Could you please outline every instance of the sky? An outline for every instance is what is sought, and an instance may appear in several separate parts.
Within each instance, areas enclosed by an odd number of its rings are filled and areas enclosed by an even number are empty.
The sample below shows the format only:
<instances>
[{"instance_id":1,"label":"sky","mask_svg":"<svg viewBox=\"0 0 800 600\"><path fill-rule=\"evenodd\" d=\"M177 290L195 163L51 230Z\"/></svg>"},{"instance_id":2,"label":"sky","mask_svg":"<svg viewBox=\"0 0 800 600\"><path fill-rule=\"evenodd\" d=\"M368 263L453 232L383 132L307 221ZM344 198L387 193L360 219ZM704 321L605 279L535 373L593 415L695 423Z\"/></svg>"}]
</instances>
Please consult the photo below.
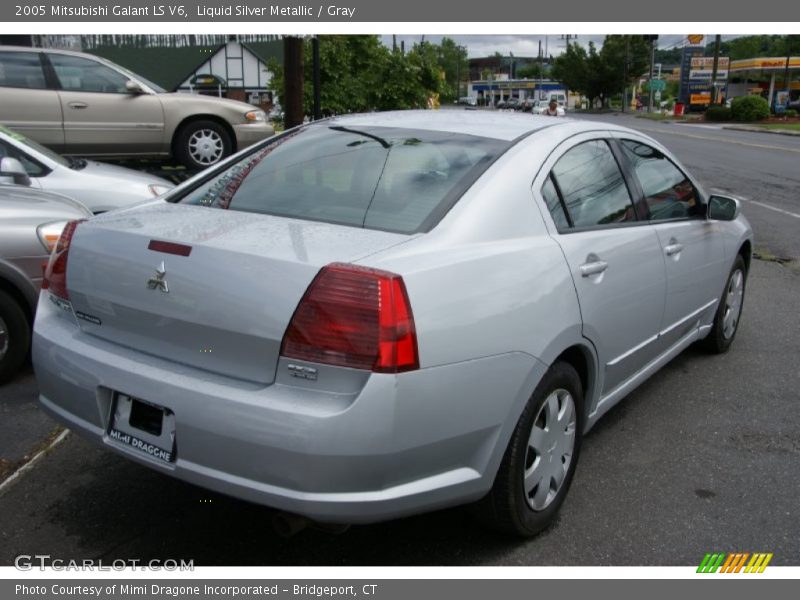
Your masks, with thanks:
<instances>
[{"instance_id":1,"label":"sky","mask_svg":"<svg viewBox=\"0 0 800 600\"><path fill-rule=\"evenodd\" d=\"M539 41L541 41L543 50L547 46L547 53L556 56L563 52L566 42L562 37L566 37L559 34L545 36L529 35L448 35L458 43L467 47L469 58L483 57L499 52L506 55L510 52L517 56L538 56ZM683 35L666 34L660 36L657 42L657 48L663 49L682 45L685 39ZM578 35L576 41L585 46L592 40L599 49L606 35ZM422 40L422 35L397 35L397 45L404 39L407 49ZM443 35L425 35L425 40L437 43L442 39ZM381 36L382 42L388 46L392 45L392 34ZM739 36L731 35L722 35L723 40L731 39ZM712 40L713 36L708 35L706 41Z\"/></svg>"}]
</instances>

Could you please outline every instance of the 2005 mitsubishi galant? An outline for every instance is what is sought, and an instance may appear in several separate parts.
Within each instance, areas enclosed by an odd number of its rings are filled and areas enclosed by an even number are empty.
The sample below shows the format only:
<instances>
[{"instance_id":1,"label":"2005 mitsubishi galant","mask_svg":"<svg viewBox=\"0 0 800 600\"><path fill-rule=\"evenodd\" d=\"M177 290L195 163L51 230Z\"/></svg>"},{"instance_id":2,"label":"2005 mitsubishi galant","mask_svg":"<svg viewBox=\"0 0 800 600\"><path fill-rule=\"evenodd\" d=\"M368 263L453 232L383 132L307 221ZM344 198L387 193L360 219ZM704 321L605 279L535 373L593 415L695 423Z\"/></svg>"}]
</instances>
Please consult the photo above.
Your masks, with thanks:
<instances>
[{"instance_id":1,"label":"2005 mitsubishi galant","mask_svg":"<svg viewBox=\"0 0 800 600\"><path fill-rule=\"evenodd\" d=\"M581 437L607 410L690 344L702 339L711 351L725 352L736 335L751 256L751 230L735 199L707 194L668 151L641 133L617 126L543 117L454 111L422 111L339 117L302 126L245 152L179 186L163 200L69 224L50 259L36 317L33 357L44 408L71 429L133 460L198 485L328 523L365 523L477 500L487 521L508 532L530 536L551 522L567 493L579 456Z\"/></svg>"}]
</instances>

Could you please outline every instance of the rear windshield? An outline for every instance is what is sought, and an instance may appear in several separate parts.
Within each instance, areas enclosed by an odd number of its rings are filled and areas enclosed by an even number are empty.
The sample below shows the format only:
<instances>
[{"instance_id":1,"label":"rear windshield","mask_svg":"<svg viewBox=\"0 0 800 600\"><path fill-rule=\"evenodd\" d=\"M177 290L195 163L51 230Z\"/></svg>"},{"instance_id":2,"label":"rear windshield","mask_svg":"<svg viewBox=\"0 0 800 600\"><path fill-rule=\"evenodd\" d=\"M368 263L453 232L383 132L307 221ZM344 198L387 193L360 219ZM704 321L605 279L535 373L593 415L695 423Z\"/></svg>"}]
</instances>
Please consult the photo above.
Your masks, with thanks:
<instances>
[{"instance_id":1,"label":"rear windshield","mask_svg":"<svg viewBox=\"0 0 800 600\"><path fill-rule=\"evenodd\" d=\"M494 139L443 132L373 127L346 127L327 123L307 127L286 135L256 151L195 189L179 200L184 203L226 209L327 222L402 233L425 231L433 227L474 181L510 144Z\"/></svg>"}]
</instances>

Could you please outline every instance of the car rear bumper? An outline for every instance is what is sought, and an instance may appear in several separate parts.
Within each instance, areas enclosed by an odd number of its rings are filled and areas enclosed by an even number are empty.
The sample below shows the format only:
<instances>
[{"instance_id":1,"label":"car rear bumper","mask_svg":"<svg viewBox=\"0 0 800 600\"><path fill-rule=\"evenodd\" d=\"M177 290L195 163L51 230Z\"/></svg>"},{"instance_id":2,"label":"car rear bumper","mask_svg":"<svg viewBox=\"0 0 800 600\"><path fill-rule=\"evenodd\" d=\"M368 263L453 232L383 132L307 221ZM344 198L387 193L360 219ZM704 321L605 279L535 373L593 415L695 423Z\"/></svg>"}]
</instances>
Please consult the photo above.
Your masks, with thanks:
<instances>
[{"instance_id":1,"label":"car rear bumper","mask_svg":"<svg viewBox=\"0 0 800 600\"><path fill-rule=\"evenodd\" d=\"M513 353L395 375L371 374L359 391L351 396L277 383L265 387L217 375L118 346L82 333L64 310L54 307L43 293L34 330L33 359L40 390L40 403L50 414L77 433L128 458L169 475L232 496L328 522L367 523L476 500L489 490L519 412L547 367L527 354ZM175 414L176 459L166 464L108 438L114 390L163 406Z\"/></svg>"},{"instance_id":2,"label":"car rear bumper","mask_svg":"<svg viewBox=\"0 0 800 600\"><path fill-rule=\"evenodd\" d=\"M254 123L234 124L233 128L236 140L236 146L237 150L241 150L251 145L274 135L275 133L274 129L268 122L252 122Z\"/></svg>"}]
</instances>

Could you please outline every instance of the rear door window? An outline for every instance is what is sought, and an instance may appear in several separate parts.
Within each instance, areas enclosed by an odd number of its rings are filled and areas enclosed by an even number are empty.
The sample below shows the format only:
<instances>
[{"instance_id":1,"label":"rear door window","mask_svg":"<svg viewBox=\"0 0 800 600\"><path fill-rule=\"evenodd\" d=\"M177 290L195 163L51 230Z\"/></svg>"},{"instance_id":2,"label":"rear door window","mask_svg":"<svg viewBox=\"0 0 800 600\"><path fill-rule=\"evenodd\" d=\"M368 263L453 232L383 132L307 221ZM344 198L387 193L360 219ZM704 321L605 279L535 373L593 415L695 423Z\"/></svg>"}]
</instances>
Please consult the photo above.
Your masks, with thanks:
<instances>
[{"instance_id":1,"label":"rear door window","mask_svg":"<svg viewBox=\"0 0 800 600\"><path fill-rule=\"evenodd\" d=\"M48 54L49 59L55 71L60 85L63 90L70 91L123 94L128 93L126 86L128 77L96 61L75 56L56 54Z\"/></svg>"},{"instance_id":2,"label":"rear door window","mask_svg":"<svg viewBox=\"0 0 800 600\"><path fill-rule=\"evenodd\" d=\"M577 228L618 224L637 220L629 192L621 171L607 143L602 140L592 140L580 144L567 151L554 166L551 175L561 196L573 226Z\"/></svg>"},{"instance_id":3,"label":"rear door window","mask_svg":"<svg viewBox=\"0 0 800 600\"><path fill-rule=\"evenodd\" d=\"M509 143L498 140L450 133L375 127L347 127L328 124L308 127L264 147L215 177L180 200L185 203L334 223L404 233L428 230L437 222Z\"/></svg>"},{"instance_id":4,"label":"rear door window","mask_svg":"<svg viewBox=\"0 0 800 600\"><path fill-rule=\"evenodd\" d=\"M47 86L39 55L35 52L0 52L0 87L8 87L34 89L46 89Z\"/></svg>"}]
</instances>

